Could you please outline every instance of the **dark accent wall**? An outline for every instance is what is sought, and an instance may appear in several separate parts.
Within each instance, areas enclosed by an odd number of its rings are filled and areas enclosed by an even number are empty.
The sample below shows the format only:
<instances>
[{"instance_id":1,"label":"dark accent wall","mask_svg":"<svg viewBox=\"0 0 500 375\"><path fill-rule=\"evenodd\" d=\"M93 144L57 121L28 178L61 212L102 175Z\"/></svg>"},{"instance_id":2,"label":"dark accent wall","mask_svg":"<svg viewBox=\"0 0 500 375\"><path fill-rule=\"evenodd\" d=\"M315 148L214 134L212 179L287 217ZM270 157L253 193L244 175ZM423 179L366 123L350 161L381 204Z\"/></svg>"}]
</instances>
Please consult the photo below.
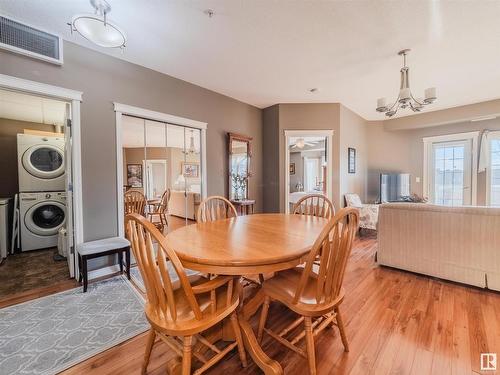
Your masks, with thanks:
<instances>
[{"instance_id":1,"label":"dark accent wall","mask_svg":"<svg viewBox=\"0 0 500 375\"><path fill-rule=\"evenodd\" d=\"M227 158L226 132L235 132L253 137L253 176L250 180L251 197L257 200L257 211L261 211L263 206L262 181L262 110L231 98L169 76L68 42L64 42L64 66L58 66L0 50L0 73L84 92L81 108L83 199L84 234L85 241L117 235L116 157L114 101L208 123L207 138L208 195L227 195Z\"/></svg>"},{"instance_id":2,"label":"dark accent wall","mask_svg":"<svg viewBox=\"0 0 500 375\"><path fill-rule=\"evenodd\" d=\"M265 212L272 213L280 212L280 205L279 198L280 190L279 133L279 104L263 109L263 150L264 154L263 175L263 179L265 182L265 186L263 194L264 200L264 206Z\"/></svg>"}]
</instances>

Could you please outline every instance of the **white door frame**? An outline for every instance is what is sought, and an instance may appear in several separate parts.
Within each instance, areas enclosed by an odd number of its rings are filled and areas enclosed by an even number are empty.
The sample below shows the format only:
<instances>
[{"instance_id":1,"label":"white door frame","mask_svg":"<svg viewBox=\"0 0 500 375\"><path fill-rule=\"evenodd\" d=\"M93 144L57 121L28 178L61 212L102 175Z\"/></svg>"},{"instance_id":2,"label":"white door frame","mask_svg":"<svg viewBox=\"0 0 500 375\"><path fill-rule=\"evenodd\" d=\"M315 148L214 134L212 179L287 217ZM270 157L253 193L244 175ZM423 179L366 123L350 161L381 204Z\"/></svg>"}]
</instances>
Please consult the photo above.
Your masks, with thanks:
<instances>
[{"instance_id":1,"label":"white door frame","mask_svg":"<svg viewBox=\"0 0 500 375\"><path fill-rule=\"evenodd\" d=\"M486 146L488 151L486 158L487 158L486 177L486 205L489 206L491 205L491 149L491 140L500 140L500 131L488 131L486 142L487 141L488 145L481 144L481 148Z\"/></svg>"},{"instance_id":2,"label":"white door frame","mask_svg":"<svg viewBox=\"0 0 500 375\"><path fill-rule=\"evenodd\" d=\"M290 155L288 145L291 137L300 137L315 136L327 138L326 152L327 156L327 188L326 192L329 199L332 200L333 196L333 130L284 130L285 142L285 163L284 167L285 185L285 213L289 214L289 196L290 190L289 186L290 182L289 166L290 162Z\"/></svg>"},{"instance_id":3,"label":"white door frame","mask_svg":"<svg viewBox=\"0 0 500 375\"><path fill-rule=\"evenodd\" d=\"M0 88L59 99L71 103L71 111L72 159L72 165L73 181L72 185L73 193L73 217L74 221L73 225L74 239L73 249L70 249L71 253L75 255L75 249L77 245L83 242L83 215L82 192L81 144L80 105L82 101L82 92L74 90L23 79L16 77L0 74ZM78 273L78 263L75 256L75 273Z\"/></svg>"},{"instance_id":4,"label":"white door frame","mask_svg":"<svg viewBox=\"0 0 500 375\"><path fill-rule=\"evenodd\" d=\"M445 135L440 136L424 137L423 140L424 145L423 160L423 195L425 198L429 197L431 180L428 175L430 171L431 154L432 150L432 146L434 143L438 143L470 140L472 144L471 147L471 160L472 164L471 169L471 180L472 184L471 193L471 205L474 206L477 204L477 185L478 163L478 151L479 131L472 131L474 132L469 132Z\"/></svg>"},{"instance_id":5,"label":"white door frame","mask_svg":"<svg viewBox=\"0 0 500 375\"><path fill-rule=\"evenodd\" d=\"M148 159L146 160L142 160L143 168L143 173L145 176L144 181L146 182L144 188L144 194L147 200L148 198L148 192L149 186L148 173L148 169L147 171L148 164L160 164L164 167L165 173L165 184L167 184L169 179L168 176L168 163L167 159Z\"/></svg>"},{"instance_id":6,"label":"white door frame","mask_svg":"<svg viewBox=\"0 0 500 375\"><path fill-rule=\"evenodd\" d=\"M122 115L129 115L145 119L176 125L198 129L201 131L201 162L202 200L207 196L207 179L206 156L206 139L207 123L177 116L154 111L124 104L113 102L116 120L116 139L117 183L117 203L118 225L118 236L124 236L123 177L123 153L122 130Z\"/></svg>"}]
</instances>

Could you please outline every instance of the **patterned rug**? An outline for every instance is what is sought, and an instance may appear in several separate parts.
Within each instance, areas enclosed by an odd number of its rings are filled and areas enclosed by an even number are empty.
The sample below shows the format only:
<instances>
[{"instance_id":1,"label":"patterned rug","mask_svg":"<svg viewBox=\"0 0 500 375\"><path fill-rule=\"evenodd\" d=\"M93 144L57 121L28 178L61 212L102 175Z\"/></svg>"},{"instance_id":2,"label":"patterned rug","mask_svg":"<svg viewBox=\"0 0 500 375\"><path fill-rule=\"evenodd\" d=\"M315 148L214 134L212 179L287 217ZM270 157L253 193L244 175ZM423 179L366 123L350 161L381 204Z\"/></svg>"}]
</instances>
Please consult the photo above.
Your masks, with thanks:
<instances>
[{"instance_id":1,"label":"patterned rug","mask_svg":"<svg viewBox=\"0 0 500 375\"><path fill-rule=\"evenodd\" d=\"M18 374L23 375L42 375L55 374L150 329L144 314L144 300L127 280L120 275L110 279L90 284L87 293L82 293L81 287L9 307L0 310L0 375Z\"/></svg>"},{"instance_id":2,"label":"patterned rug","mask_svg":"<svg viewBox=\"0 0 500 375\"><path fill-rule=\"evenodd\" d=\"M144 293L146 293L145 286L141 275L138 266L132 266L130 272L132 281L138 289ZM167 264L168 271L171 279L172 284L175 290L179 285L179 279L177 274L173 266L169 260ZM185 268L185 272L191 282L195 281L200 275L197 271L195 271Z\"/></svg>"}]
</instances>

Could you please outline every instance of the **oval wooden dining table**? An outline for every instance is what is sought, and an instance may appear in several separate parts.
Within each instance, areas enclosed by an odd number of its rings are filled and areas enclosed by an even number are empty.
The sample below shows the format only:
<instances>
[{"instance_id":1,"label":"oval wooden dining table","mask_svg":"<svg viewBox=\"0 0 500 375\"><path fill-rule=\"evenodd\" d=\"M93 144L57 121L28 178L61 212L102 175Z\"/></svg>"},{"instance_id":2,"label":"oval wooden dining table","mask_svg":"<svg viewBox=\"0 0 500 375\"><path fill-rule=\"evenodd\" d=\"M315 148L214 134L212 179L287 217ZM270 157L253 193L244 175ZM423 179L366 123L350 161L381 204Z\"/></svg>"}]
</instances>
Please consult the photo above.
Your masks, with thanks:
<instances>
[{"instance_id":1,"label":"oval wooden dining table","mask_svg":"<svg viewBox=\"0 0 500 375\"><path fill-rule=\"evenodd\" d=\"M291 268L303 263L314 242L327 222L327 219L305 215L271 214L255 214L210 222L193 224L176 230L166 236L167 243L176 253L185 267L205 273L240 276L251 274L261 274L275 272ZM271 359L265 354L257 341L248 319L256 313L263 301L263 294L259 291L241 306L238 314L245 347L257 365L267 374L282 374L283 370L279 363Z\"/></svg>"}]
</instances>

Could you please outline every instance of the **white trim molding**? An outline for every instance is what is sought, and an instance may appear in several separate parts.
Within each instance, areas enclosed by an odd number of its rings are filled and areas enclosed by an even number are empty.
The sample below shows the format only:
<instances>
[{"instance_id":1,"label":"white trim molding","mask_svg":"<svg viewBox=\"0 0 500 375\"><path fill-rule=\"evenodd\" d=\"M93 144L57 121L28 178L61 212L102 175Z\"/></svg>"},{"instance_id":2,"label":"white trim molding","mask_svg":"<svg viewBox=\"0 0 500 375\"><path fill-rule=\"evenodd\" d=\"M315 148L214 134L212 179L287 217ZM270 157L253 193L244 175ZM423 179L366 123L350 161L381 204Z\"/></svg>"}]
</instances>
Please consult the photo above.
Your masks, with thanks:
<instances>
[{"instance_id":1,"label":"white trim molding","mask_svg":"<svg viewBox=\"0 0 500 375\"><path fill-rule=\"evenodd\" d=\"M114 103L114 111L120 113L124 115L129 115L134 116L145 119L168 123L175 125L180 125L193 128L203 129L207 129L207 123L172 115L132 106L115 102Z\"/></svg>"},{"instance_id":2,"label":"white trim molding","mask_svg":"<svg viewBox=\"0 0 500 375\"><path fill-rule=\"evenodd\" d=\"M73 229L74 233L73 240L73 244L74 248L84 240L83 233L83 210L82 187L81 148L81 135L80 106L82 99L82 92L19 78L0 74L0 87L11 90L48 97L56 98L71 103L71 112L72 160L72 172L73 176L72 180L73 192ZM74 263L75 274L78 275L78 263L75 249Z\"/></svg>"},{"instance_id":3,"label":"white trim molding","mask_svg":"<svg viewBox=\"0 0 500 375\"><path fill-rule=\"evenodd\" d=\"M200 138L201 146L200 154L201 160L201 181L202 189L201 194L203 200L207 195L207 184L206 143L207 139L206 134L208 123L159 112L128 105L114 102L114 106L116 126L115 130L116 142L117 178L117 198L118 230L118 235L123 237L124 233L123 180L124 182L123 169L123 153L122 130L122 115L127 115L174 125L182 126L191 128L200 129L201 134Z\"/></svg>"},{"instance_id":4,"label":"white trim molding","mask_svg":"<svg viewBox=\"0 0 500 375\"><path fill-rule=\"evenodd\" d=\"M285 144L284 142L285 156L284 174L285 178L285 213L289 213L290 176L289 172L290 158L290 154L288 146L291 137L301 137L314 136L327 138L326 150L327 158L327 197L331 200L333 200L333 140L334 130L284 130Z\"/></svg>"},{"instance_id":5,"label":"white trim molding","mask_svg":"<svg viewBox=\"0 0 500 375\"><path fill-rule=\"evenodd\" d=\"M42 95L65 100L73 100L82 101L82 92L55 86L11 76L0 74L0 87L13 89L17 91L21 91L29 93Z\"/></svg>"},{"instance_id":6,"label":"white trim molding","mask_svg":"<svg viewBox=\"0 0 500 375\"><path fill-rule=\"evenodd\" d=\"M427 198L430 192L430 187L429 185L430 181L428 176L429 172L430 153L432 149L432 144L446 142L467 141L467 140L471 141L471 198L471 205L477 205L477 179L478 169L479 131L474 131L472 132L459 133L437 136L426 137L422 138L424 147L423 152L423 196Z\"/></svg>"},{"instance_id":7,"label":"white trim molding","mask_svg":"<svg viewBox=\"0 0 500 375\"><path fill-rule=\"evenodd\" d=\"M491 141L494 140L500 140L500 131L488 131L487 137L487 141L489 144L487 148L488 152L487 154L486 181L486 205L489 206L491 205ZM483 145L480 146L483 147Z\"/></svg>"}]
</instances>

